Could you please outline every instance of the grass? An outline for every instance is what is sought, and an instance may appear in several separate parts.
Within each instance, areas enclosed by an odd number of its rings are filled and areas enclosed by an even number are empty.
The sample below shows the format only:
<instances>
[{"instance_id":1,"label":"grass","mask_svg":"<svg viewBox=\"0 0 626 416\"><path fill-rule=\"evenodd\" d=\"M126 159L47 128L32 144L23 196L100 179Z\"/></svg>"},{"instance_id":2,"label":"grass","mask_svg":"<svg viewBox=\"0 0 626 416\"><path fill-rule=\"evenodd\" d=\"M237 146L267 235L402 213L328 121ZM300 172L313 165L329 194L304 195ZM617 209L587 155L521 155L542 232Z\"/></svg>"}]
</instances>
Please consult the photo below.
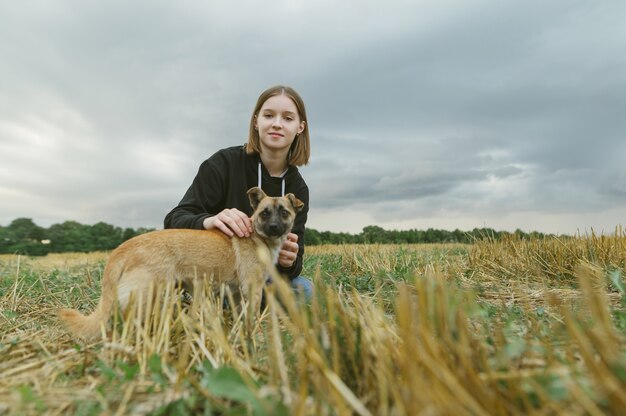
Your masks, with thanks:
<instances>
[{"instance_id":1,"label":"grass","mask_svg":"<svg viewBox=\"0 0 626 416\"><path fill-rule=\"evenodd\" d=\"M106 253L55 255L38 258L0 256L0 414L253 414L257 415L326 414L621 414L626 407L626 297L623 280L626 269L626 233L619 227L614 235L589 235L569 239L483 240L471 245L360 245L309 247L303 273L313 279L317 294L308 306L296 300L287 285L273 284L268 308L258 320L245 310L239 315L223 309L219 296L209 293L185 308L173 287L154 288L164 295L145 307L140 301L115 318L111 335L97 342L84 344L70 338L54 316L57 309L70 306L89 311L96 305Z\"/></svg>"}]
</instances>

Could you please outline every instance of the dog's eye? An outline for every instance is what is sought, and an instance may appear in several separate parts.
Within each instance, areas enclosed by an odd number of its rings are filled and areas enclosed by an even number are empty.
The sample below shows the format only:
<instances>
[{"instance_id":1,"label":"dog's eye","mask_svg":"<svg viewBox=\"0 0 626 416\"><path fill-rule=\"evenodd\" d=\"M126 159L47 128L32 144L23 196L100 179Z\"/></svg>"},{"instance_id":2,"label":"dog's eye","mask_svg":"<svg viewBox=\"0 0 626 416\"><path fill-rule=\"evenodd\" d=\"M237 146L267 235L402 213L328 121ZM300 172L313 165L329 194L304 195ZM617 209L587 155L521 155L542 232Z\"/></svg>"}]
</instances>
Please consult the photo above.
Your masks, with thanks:
<instances>
[{"instance_id":1,"label":"dog's eye","mask_svg":"<svg viewBox=\"0 0 626 416\"><path fill-rule=\"evenodd\" d=\"M261 217L265 219L270 217L271 215L271 213L269 209L264 209L260 214Z\"/></svg>"},{"instance_id":2,"label":"dog's eye","mask_svg":"<svg viewBox=\"0 0 626 416\"><path fill-rule=\"evenodd\" d=\"M287 219L289 215L289 211L288 211L285 209L281 207L280 212L281 217Z\"/></svg>"}]
</instances>

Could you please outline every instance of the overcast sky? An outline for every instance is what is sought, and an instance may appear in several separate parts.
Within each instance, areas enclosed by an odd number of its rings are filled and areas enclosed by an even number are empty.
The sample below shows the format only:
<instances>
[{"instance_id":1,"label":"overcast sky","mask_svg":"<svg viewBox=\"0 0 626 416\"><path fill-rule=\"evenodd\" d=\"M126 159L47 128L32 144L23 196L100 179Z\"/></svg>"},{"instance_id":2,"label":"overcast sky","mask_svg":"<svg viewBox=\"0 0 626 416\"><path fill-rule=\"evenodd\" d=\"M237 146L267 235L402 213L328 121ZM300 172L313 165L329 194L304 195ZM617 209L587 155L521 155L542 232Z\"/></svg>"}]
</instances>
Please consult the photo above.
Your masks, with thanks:
<instances>
[{"instance_id":1,"label":"overcast sky","mask_svg":"<svg viewBox=\"0 0 626 416\"><path fill-rule=\"evenodd\" d=\"M307 106L312 145L312 162L301 170L311 193L309 227L321 230L359 232L364 226L376 224L388 229L433 228L470 230L475 227L560 233L612 232L618 224L626 225L626 1L402 1L398 0L170 1L23 1L0 2L0 225L7 225L15 218L26 217L45 227L71 219L88 224L102 221L119 226L162 228L163 217L182 197L202 161L221 148L245 142L249 118L258 95L269 86L286 83L300 92Z\"/></svg>"}]
</instances>

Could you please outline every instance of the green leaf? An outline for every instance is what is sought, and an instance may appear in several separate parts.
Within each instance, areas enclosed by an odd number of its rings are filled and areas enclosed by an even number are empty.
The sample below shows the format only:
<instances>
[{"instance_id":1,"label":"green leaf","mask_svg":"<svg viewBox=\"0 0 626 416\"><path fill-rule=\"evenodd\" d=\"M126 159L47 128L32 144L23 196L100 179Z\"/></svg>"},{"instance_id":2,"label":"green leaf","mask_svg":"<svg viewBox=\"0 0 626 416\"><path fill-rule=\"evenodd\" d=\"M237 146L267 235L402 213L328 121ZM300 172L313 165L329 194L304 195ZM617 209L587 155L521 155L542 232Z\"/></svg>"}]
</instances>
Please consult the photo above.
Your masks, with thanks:
<instances>
[{"instance_id":1,"label":"green leaf","mask_svg":"<svg viewBox=\"0 0 626 416\"><path fill-rule=\"evenodd\" d=\"M148 366L152 374L152 380L158 384L162 386L167 385L168 381L163 372L161 357L157 354L152 354L148 360Z\"/></svg>"},{"instance_id":2,"label":"green leaf","mask_svg":"<svg viewBox=\"0 0 626 416\"><path fill-rule=\"evenodd\" d=\"M520 357L524 353L526 349L526 341L522 338L513 338L508 340L507 344L505 345L504 349L506 356L510 359L516 359Z\"/></svg>"},{"instance_id":3,"label":"green leaf","mask_svg":"<svg viewBox=\"0 0 626 416\"><path fill-rule=\"evenodd\" d=\"M33 391L31 386L27 385L20 385L17 389L23 402L27 404L34 404L35 408L40 412L45 411L46 407L40 399L36 397Z\"/></svg>"},{"instance_id":4,"label":"green leaf","mask_svg":"<svg viewBox=\"0 0 626 416\"><path fill-rule=\"evenodd\" d=\"M74 415L77 416L93 416L100 415L103 413L101 404L96 401L84 401L82 402L78 402Z\"/></svg>"},{"instance_id":5,"label":"green leaf","mask_svg":"<svg viewBox=\"0 0 626 416\"><path fill-rule=\"evenodd\" d=\"M626 295L626 288L624 284L623 280L621 277L621 273L619 270L615 270L611 272L610 272L608 277L610 282L615 286L622 295Z\"/></svg>"},{"instance_id":6,"label":"green leaf","mask_svg":"<svg viewBox=\"0 0 626 416\"><path fill-rule=\"evenodd\" d=\"M551 399L555 401L559 401L564 400L569 398L569 395L567 387L561 377L554 376L549 378L549 379L545 386L545 389Z\"/></svg>"},{"instance_id":7,"label":"green leaf","mask_svg":"<svg viewBox=\"0 0 626 416\"><path fill-rule=\"evenodd\" d=\"M3 313L7 319L13 319L17 317L18 316L17 312L8 310L4 310Z\"/></svg>"},{"instance_id":8,"label":"green leaf","mask_svg":"<svg viewBox=\"0 0 626 416\"><path fill-rule=\"evenodd\" d=\"M257 397L256 388L258 387L252 380L247 384L243 377L234 369L229 367L224 367L213 369L210 363L205 362L203 370L204 374L200 384L216 396L237 402L250 405L255 415L268 415L266 408Z\"/></svg>"},{"instance_id":9,"label":"green leaf","mask_svg":"<svg viewBox=\"0 0 626 416\"><path fill-rule=\"evenodd\" d=\"M117 374L114 369L108 366L107 364L100 360L97 360L95 364L100 370L102 374L107 380L108 381L112 381L112 380L117 378Z\"/></svg>"},{"instance_id":10,"label":"green leaf","mask_svg":"<svg viewBox=\"0 0 626 416\"><path fill-rule=\"evenodd\" d=\"M235 369L227 367L223 367L207 372L202 380L203 386L217 396L237 401L246 402L256 401L256 395L251 390L242 377Z\"/></svg>"},{"instance_id":11,"label":"green leaf","mask_svg":"<svg viewBox=\"0 0 626 416\"><path fill-rule=\"evenodd\" d=\"M618 377L622 382L626 382L626 365L625 365L621 363L616 363L611 366L611 369L614 375Z\"/></svg>"},{"instance_id":12,"label":"green leaf","mask_svg":"<svg viewBox=\"0 0 626 416\"><path fill-rule=\"evenodd\" d=\"M162 364L160 356L158 354L154 353L149 357L148 362L148 366L151 372L159 374L163 373L162 372Z\"/></svg>"},{"instance_id":13,"label":"green leaf","mask_svg":"<svg viewBox=\"0 0 626 416\"><path fill-rule=\"evenodd\" d=\"M22 385L17 388L21 398L23 402L29 403L33 401L34 399L34 394L31 387L27 385Z\"/></svg>"},{"instance_id":14,"label":"green leaf","mask_svg":"<svg viewBox=\"0 0 626 416\"><path fill-rule=\"evenodd\" d=\"M133 380L139 372L140 368L138 363L134 364L135 365L130 365L122 361L117 361L116 363L119 368L124 372L124 379L127 381Z\"/></svg>"}]
</instances>

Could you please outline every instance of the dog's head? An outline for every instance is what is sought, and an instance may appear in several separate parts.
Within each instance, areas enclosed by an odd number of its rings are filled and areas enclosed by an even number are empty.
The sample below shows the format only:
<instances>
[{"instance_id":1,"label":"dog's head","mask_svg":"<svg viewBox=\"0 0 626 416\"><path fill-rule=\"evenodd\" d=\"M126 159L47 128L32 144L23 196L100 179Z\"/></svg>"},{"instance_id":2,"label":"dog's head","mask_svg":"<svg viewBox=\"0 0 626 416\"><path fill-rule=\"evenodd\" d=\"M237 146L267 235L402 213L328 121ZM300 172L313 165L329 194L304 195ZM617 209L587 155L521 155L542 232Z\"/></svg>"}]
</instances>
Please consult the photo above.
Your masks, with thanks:
<instances>
[{"instance_id":1,"label":"dog's head","mask_svg":"<svg viewBox=\"0 0 626 416\"><path fill-rule=\"evenodd\" d=\"M253 211L252 220L256 232L263 238L281 238L287 235L291 231L296 215L303 207L305 204L290 193L282 197L268 197L259 187L254 187L247 191Z\"/></svg>"}]
</instances>

